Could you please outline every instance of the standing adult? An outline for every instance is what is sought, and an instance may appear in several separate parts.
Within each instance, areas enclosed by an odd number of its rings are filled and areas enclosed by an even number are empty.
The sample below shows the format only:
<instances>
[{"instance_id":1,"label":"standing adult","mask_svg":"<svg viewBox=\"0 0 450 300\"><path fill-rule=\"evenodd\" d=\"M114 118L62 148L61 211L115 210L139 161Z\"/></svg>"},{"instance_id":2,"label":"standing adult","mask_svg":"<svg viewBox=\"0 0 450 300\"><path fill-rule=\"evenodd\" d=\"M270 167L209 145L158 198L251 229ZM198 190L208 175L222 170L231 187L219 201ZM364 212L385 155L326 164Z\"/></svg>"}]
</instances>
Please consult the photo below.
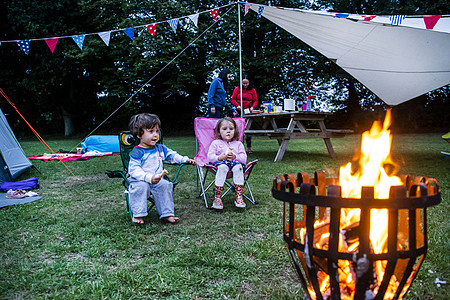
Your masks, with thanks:
<instances>
[{"instance_id":1,"label":"standing adult","mask_svg":"<svg viewBox=\"0 0 450 300\"><path fill-rule=\"evenodd\" d=\"M224 68L219 74L220 75L213 80L210 86L207 97L208 99L208 117L213 118L221 118L225 115L223 111L225 107L228 110L233 111L233 109L226 101L226 89L231 73L228 68Z\"/></svg>"},{"instance_id":2,"label":"standing adult","mask_svg":"<svg viewBox=\"0 0 450 300\"><path fill-rule=\"evenodd\" d=\"M242 108L241 105L241 96L240 87L238 86L234 89L231 100L232 104L236 107L236 111L240 116L241 109L249 109L251 113L258 105L257 93L255 89L251 85L249 80L246 75L245 75L242 81ZM245 141L246 139L247 151L248 153L252 153L251 146L251 137L246 135Z\"/></svg>"}]
</instances>

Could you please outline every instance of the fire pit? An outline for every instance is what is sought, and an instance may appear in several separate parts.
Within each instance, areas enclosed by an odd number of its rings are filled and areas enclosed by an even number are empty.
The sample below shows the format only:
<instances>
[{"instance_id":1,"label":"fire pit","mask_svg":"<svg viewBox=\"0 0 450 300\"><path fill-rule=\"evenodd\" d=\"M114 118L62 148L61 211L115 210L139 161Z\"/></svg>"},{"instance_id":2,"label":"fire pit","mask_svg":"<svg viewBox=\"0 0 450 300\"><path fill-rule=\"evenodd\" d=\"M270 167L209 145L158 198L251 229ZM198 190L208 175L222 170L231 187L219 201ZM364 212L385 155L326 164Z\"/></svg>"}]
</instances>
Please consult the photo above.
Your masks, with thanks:
<instances>
[{"instance_id":1,"label":"fire pit","mask_svg":"<svg viewBox=\"0 0 450 300\"><path fill-rule=\"evenodd\" d=\"M306 173L278 175L274 180L272 192L273 197L284 202L284 211L283 236L305 292L305 299L401 299L405 296L421 265L427 252L427 223L426 208L440 203L441 197L437 182L434 178L420 177L413 179L412 175L396 176L386 175L386 164L392 164L388 150L380 161L381 168L376 167L381 174L372 175L378 183L360 179L367 177L364 172L349 174L350 166L341 167L339 178L327 178L324 172L316 172L313 179ZM363 136L360 169L367 171L367 164L362 166L361 161L373 162L373 156L364 153L364 136ZM390 124L386 120L382 130L378 129L370 132L381 138L380 132L386 131ZM389 177L390 184L380 187L379 182L385 181ZM384 151L373 149L377 156Z\"/></svg>"}]
</instances>

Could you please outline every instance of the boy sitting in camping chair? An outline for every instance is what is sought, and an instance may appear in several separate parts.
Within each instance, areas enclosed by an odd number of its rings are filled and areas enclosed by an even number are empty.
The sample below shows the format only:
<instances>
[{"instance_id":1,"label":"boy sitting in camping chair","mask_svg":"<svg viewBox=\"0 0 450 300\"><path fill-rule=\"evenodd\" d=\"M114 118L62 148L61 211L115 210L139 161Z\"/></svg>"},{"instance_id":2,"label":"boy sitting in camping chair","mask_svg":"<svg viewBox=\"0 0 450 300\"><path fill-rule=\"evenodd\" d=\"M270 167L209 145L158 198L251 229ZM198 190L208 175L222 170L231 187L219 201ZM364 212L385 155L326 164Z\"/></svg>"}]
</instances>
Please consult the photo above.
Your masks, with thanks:
<instances>
[{"instance_id":1,"label":"boy sitting in camping chair","mask_svg":"<svg viewBox=\"0 0 450 300\"><path fill-rule=\"evenodd\" d=\"M161 123L158 117L153 114L144 113L135 115L130 119L129 126L130 132L139 143L132 150L129 154L129 162L127 166L123 165L128 171L129 177L124 179L126 184L128 195L128 208L134 223L143 224L144 222L143 218L147 215L147 200L152 193L158 216L163 220L170 223L176 223L179 218L174 214L173 191L173 182L168 180L166 176L167 172L164 168L164 162L183 164L187 163L195 165L195 161L186 156L182 156L167 147L163 144L159 143Z\"/></svg>"}]
</instances>

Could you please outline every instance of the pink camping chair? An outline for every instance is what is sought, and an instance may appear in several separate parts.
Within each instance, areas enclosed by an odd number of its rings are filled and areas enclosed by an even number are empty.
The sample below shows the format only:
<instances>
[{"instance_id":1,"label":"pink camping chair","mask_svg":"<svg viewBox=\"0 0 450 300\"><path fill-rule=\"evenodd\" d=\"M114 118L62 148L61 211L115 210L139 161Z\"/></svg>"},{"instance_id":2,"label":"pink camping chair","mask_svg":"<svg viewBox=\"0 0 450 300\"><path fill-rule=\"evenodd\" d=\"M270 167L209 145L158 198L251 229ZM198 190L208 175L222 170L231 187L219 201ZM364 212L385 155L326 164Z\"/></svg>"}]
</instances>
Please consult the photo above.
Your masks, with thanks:
<instances>
[{"instance_id":1,"label":"pink camping chair","mask_svg":"<svg viewBox=\"0 0 450 300\"><path fill-rule=\"evenodd\" d=\"M207 155L210 145L214 138L214 130L219 119L197 117L194 121L194 128L196 139L197 154L195 160L197 163L197 198L203 197L207 208L210 208L207 198L207 193L210 189L213 190L215 185L215 175L218 168L208 162ZM252 171L258 160L254 160L246 164L246 169L244 175L244 187L245 185L243 196L253 204L257 204L257 201L255 201L249 184L248 179ZM239 138L242 142L245 126L245 119L241 118L234 118L240 134ZM227 180L224 182L227 188L222 195L223 198L229 191L234 192L234 185L228 180L232 178L232 173L230 170L227 175ZM212 181L208 184L206 180L208 173L211 173L213 177Z\"/></svg>"}]
</instances>

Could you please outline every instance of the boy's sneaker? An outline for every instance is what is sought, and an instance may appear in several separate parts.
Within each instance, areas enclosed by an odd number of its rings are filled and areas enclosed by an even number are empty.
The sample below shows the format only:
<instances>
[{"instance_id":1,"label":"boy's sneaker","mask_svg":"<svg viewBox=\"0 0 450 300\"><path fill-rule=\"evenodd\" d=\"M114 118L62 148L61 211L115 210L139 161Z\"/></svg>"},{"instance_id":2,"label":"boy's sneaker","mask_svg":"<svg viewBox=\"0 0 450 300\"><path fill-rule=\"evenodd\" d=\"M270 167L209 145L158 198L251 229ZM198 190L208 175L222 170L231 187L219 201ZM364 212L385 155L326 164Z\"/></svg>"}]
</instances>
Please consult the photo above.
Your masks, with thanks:
<instances>
[{"instance_id":1,"label":"boy's sneaker","mask_svg":"<svg viewBox=\"0 0 450 300\"><path fill-rule=\"evenodd\" d=\"M241 208L245 208L246 206L246 205L242 198L238 199L236 199L235 204L236 207Z\"/></svg>"},{"instance_id":2,"label":"boy's sneaker","mask_svg":"<svg viewBox=\"0 0 450 300\"><path fill-rule=\"evenodd\" d=\"M223 204L221 200L222 199L215 199L213 203L212 208L216 209L217 210L222 210L223 208Z\"/></svg>"}]
</instances>

